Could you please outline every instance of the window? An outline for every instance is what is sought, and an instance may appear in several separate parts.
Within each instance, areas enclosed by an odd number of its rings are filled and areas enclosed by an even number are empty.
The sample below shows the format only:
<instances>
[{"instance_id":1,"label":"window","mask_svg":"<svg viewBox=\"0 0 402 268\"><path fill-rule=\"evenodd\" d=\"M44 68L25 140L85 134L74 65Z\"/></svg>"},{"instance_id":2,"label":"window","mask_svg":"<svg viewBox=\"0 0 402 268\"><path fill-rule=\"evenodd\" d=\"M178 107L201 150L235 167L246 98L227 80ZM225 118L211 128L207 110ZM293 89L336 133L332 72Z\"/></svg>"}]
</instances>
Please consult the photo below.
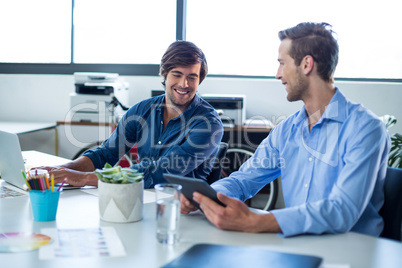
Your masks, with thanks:
<instances>
[{"instance_id":1,"label":"window","mask_svg":"<svg viewBox=\"0 0 402 268\"><path fill-rule=\"evenodd\" d=\"M0 3L0 35L2 40L0 43L0 62L25 63L69 63L71 56L71 0L38 0L34 1L16 0L11 1L3 0Z\"/></svg>"},{"instance_id":2,"label":"window","mask_svg":"<svg viewBox=\"0 0 402 268\"><path fill-rule=\"evenodd\" d=\"M21 63L70 63L72 58L72 63L102 63L159 64L161 56L171 42L175 41L176 23L176 0L113 0L74 0L73 57L71 56L72 16L72 0L19 0L7 1L3 0L0 4L0 22L3 27L0 28L0 35L5 41L0 42L0 62Z\"/></svg>"},{"instance_id":3,"label":"window","mask_svg":"<svg viewBox=\"0 0 402 268\"><path fill-rule=\"evenodd\" d=\"M0 35L3 39L0 43L0 73L18 72L27 73L71 73L75 71L100 71L117 72L127 75L157 75L161 56L171 42L182 37L197 44L206 54L209 65L209 74L274 77L277 69L278 31L293 26L302 21L329 22L337 33L340 47L340 57L335 77L340 78L386 79L402 82L402 36L398 34L400 23L398 0L384 0L380 2L371 0L342 1L327 3L317 0L300 1L296 0L278 1L254 0L114 0L16 0L10 1L0 0ZM72 9L74 5L74 27L72 27ZM42 63L31 68L30 63Z\"/></svg>"},{"instance_id":4,"label":"window","mask_svg":"<svg viewBox=\"0 0 402 268\"><path fill-rule=\"evenodd\" d=\"M302 21L327 22L333 25L333 30L337 32L340 49L339 61L335 76L346 78L402 78L402 36L398 34L400 25L400 10L397 6L397 0L384 0L380 2L371 0L343 1L323 3L319 0L311 0L301 1L297 0L279 1L253 0L244 1L238 0L188 0L187 5L187 39L199 45L206 54L209 65L209 74L251 75L275 76L278 65L277 58L279 42L278 31L295 25Z\"/></svg>"},{"instance_id":5,"label":"window","mask_svg":"<svg viewBox=\"0 0 402 268\"><path fill-rule=\"evenodd\" d=\"M145 1L139 0L75 0L74 19L74 63L112 63L159 64L161 57L169 44L175 40L176 20L176 0L149 0Z\"/></svg>"}]
</instances>

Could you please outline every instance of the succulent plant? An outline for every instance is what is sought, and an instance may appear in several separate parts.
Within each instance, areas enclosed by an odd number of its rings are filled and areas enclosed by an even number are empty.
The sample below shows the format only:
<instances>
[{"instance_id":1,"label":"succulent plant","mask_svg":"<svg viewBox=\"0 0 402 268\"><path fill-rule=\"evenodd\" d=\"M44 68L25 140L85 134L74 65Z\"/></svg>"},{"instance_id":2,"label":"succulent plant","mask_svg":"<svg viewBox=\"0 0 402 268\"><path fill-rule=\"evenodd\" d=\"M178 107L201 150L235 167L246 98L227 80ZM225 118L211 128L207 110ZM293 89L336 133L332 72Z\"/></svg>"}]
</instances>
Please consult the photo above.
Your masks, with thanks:
<instances>
[{"instance_id":1,"label":"succulent plant","mask_svg":"<svg viewBox=\"0 0 402 268\"><path fill-rule=\"evenodd\" d=\"M125 184L130 183L140 182L143 178L143 173L138 172L138 170L129 168L123 168L119 166L112 167L110 164L106 163L103 169L96 169L94 172L100 181L107 183Z\"/></svg>"}]
</instances>

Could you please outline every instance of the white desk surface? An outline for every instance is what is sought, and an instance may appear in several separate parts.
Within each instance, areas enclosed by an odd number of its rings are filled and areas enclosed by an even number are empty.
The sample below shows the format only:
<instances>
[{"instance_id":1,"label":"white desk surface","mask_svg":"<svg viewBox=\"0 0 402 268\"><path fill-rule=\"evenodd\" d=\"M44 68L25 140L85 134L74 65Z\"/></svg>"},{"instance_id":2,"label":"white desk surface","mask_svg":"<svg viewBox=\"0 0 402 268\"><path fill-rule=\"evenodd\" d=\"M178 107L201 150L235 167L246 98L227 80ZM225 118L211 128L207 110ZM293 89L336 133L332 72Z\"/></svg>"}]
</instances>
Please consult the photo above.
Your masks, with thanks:
<instances>
[{"instance_id":1,"label":"white desk surface","mask_svg":"<svg viewBox=\"0 0 402 268\"><path fill-rule=\"evenodd\" d=\"M49 222L33 222L29 198L25 196L6 199L0 199L0 232L40 232L40 228L88 228L110 226L114 227L128 254L124 257L108 257L72 259L67 258L51 260L39 260L38 250L21 253L0 253L0 266L13 268L32 267L44 268L49 267L109 267L159 267L170 261L195 244L200 243L206 243L245 246L284 252L314 255L322 257L325 265L348 265L335 267L367 268L374 267L402 267L402 243L385 239L372 237L351 232L337 235L306 235L289 238L283 238L275 234L252 234L219 230L207 221L201 213L196 213L192 215L181 215L181 242L173 246L159 244L155 238L156 225L155 220L155 203L144 204L144 216L142 220L134 223L118 224L101 221L99 217L97 196L86 193L80 190L62 191L56 220Z\"/></svg>"},{"instance_id":2,"label":"white desk surface","mask_svg":"<svg viewBox=\"0 0 402 268\"><path fill-rule=\"evenodd\" d=\"M22 134L41 130L51 129L57 127L57 126L56 122L52 123L40 122L13 122L1 121L0 124L0 130L12 133L18 134Z\"/></svg>"}]
</instances>

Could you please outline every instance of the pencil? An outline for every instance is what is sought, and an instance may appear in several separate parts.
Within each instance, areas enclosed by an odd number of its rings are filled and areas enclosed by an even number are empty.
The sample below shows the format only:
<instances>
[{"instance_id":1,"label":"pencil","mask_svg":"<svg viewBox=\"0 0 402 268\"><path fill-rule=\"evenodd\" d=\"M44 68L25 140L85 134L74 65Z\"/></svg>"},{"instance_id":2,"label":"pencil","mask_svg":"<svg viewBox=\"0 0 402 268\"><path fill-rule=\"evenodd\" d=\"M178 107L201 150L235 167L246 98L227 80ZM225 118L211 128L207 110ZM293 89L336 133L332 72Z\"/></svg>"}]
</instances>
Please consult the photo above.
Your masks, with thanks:
<instances>
[{"instance_id":1,"label":"pencil","mask_svg":"<svg viewBox=\"0 0 402 268\"><path fill-rule=\"evenodd\" d=\"M39 190L42 190L43 192L44 188L42 177L38 177L37 179L39 184Z\"/></svg>"},{"instance_id":2,"label":"pencil","mask_svg":"<svg viewBox=\"0 0 402 268\"><path fill-rule=\"evenodd\" d=\"M66 177L61 184L57 190L57 191L61 191L60 190L66 181L67 177Z\"/></svg>"},{"instance_id":3,"label":"pencil","mask_svg":"<svg viewBox=\"0 0 402 268\"><path fill-rule=\"evenodd\" d=\"M47 185L45 181L47 180L45 176L40 178L42 182L43 187L43 191L47 190Z\"/></svg>"},{"instance_id":4,"label":"pencil","mask_svg":"<svg viewBox=\"0 0 402 268\"><path fill-rule=\"evenodd\" d=\"M21 169L22 174L27 185L30 191L32 189L30 185L31 184L29 184L24 171L22 170Z\"/></svg>"},{"instance_id":5,"label":"pencil","mask_svg":"<svg viewBox=\"0 0 402 268\"><path fill-rule=\"evenodd\" d=\"M45 175L46 189L46 190L50 190L49 181L48 182L48 177L49 176Z\"/></svg>"},{"instance_id":6,"label":"pencil","mask_svg":"<svg viewBox=\"0 0 402 268\"><path fill-rule=\"evenodd\" d=\"M39 183L36 177L35 176L31 179L33 179L34 187L35 189L33 190L39 190Z\"/></svg>"},{"instance_id":7,"label":"pencil","mask_svg":"<svg viewBox=\"0 0 402 268\"><path fill-rule=\"evenodd\" d=\"M54 192L54 176L55 175L51 174L51 180L52 192Z\"/></svg>"}]
</instances>

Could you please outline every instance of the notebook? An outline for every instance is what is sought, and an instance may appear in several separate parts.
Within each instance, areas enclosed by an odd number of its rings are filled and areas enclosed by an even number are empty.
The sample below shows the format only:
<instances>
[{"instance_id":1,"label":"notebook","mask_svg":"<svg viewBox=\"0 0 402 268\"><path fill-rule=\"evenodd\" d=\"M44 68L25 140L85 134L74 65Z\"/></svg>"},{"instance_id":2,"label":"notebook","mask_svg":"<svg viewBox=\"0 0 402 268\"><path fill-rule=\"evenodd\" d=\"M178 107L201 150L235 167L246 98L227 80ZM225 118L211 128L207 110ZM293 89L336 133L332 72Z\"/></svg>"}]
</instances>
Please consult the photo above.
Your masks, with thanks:
<instances>
[{"instance_id":1,"label":"notebook","mask_svg":"<svg viewBox=\"0 0 402 268\"><path fill-rule=\"evenodd\" d=\"M22 175L22 170L25 171L24 161L21 153L21 149L18 137L16 134L0 131L0 169L1 179L14 186L22 189L25 182Z\"/></svg>"},{"instance_id":2,"label":"notebook","mask_svg":"<svg viewBox=\"0 0 402 268\"><path fill-rule=\"evenodd\" d=\"M249 247L233 246L206 244L196 244L171 262L161 267L164 268L177 268L181 267L204 268L219 268L226 267L235 268L258 267L281 268L297 268L301 267L306 268L318 268L323 258L315 256L285 253L261 249Z\"/></svg>"}]
</instances>

